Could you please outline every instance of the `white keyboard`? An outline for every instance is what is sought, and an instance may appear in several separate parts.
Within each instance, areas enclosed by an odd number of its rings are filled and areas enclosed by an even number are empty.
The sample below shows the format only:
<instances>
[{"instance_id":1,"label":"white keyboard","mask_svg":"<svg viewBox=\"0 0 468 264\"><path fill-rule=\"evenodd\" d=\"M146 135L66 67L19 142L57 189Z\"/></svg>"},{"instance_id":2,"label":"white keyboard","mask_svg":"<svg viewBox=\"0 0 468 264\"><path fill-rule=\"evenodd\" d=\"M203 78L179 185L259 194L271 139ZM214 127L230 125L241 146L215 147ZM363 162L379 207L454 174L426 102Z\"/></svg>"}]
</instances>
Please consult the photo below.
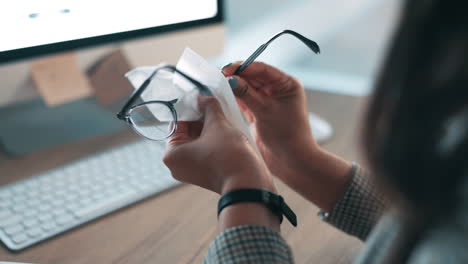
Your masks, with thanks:
<instances>
[{"instance_id":1,"label":"white keyboard","mask_svg":"<svg viewBox=\"0 0 468 264\"><path fill-rule=\"evenodd\" d=\"M148 141L138 141L84 159L13 184L0 188L0 239L10 250L19 250L63 232L72 228L170 188L178 184L170 175L169 171L161 161L165 146L159 143Z\"/></svg>"}]
</instances>

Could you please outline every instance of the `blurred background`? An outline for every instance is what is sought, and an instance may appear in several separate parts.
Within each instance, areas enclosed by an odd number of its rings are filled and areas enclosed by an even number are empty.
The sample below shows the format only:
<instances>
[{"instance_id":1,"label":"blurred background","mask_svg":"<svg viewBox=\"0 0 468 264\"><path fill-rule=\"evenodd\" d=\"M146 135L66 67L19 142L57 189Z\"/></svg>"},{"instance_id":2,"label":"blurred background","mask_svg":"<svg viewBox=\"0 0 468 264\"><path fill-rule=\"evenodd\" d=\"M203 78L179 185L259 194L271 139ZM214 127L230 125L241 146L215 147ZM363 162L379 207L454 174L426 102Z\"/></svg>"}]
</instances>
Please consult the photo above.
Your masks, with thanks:
<instances>
[{"instance_id":1,"label":"blurred background","mask_svg":"<svg viewBox=\"0 0 468 264\"><path fill-rule=\"evenodd\" d=\"M215 62L221 66L229 62L246 59L256 48L275 34L285 29L292 29L317 42L321 48L321 54L316 55L294 37L286 35L276 40L258 59L275 66L299 78L307 89L315 89L352 95L363 95L368 94L385 53L386 46L396 24L400 9L400 1L370 0L316 0L306 1L294 0L290 1L276 0L233 0L225 1L227 38L224 54Z\"/></svg>"}]
</instances>

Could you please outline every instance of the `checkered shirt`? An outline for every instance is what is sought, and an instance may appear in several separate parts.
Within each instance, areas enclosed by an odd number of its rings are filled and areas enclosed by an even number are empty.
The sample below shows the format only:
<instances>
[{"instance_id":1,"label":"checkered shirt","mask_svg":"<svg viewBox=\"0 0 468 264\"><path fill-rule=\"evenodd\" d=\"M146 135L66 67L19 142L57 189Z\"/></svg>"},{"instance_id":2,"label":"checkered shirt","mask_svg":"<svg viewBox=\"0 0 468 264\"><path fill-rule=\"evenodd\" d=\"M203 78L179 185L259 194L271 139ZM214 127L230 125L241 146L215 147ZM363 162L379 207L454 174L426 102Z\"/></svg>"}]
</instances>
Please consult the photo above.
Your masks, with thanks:
<instances>
[{"instance_id":1,"label":"checkered shirt","mask_svg":"<svg viewBox=\"0 0 468 264\"><path fill-rule=\"evenodd\" d=\"M289 264L294 263L291 251L285 240L281 237L280 233L265 227L257 226L239 226L228 229L217 236L210 246L203 263L206 264L248 264L252 263L259 264ZM363 170L355 164L350 172L351 180L349 185L343 197L335 206L332 211L328 212L323 219L328 223L342 230L363 240L365 239L378 220L385 207L385 203L379 196L375 188Z\"/></svg>"},{"instance_id":2,"label":"checkered shirt","mask_svg":"<svg viewBox=\"0 0 468 264\"><path fill-rule=\"evenodd\" d=\"M263 263L282 264L287 264L294 263L292 254L290 249L286 242L279 233L269 228L260 226L239 226L228 229L218 236L211 244L203 264L235 264L239 263L246 264L259 264Z\"/></svg>"},{"instance_id":3,"label":"checkered shirt","mask_svg":"<svg viewBox=\"0 0 468 264\"><path fill-rule=\"evenodd\" d=\"M345 232L362 240L366 239L370 232L377 223L380 218L387 207L387 203L383 198L383 196L378 190L367 173L360 167L356 164L353 164L353 168L351 170L351 181L342 199L338 201L333 210L328 213L321 215L327 215L322 219L328 223Z\"/></svg>"}]
</instances>

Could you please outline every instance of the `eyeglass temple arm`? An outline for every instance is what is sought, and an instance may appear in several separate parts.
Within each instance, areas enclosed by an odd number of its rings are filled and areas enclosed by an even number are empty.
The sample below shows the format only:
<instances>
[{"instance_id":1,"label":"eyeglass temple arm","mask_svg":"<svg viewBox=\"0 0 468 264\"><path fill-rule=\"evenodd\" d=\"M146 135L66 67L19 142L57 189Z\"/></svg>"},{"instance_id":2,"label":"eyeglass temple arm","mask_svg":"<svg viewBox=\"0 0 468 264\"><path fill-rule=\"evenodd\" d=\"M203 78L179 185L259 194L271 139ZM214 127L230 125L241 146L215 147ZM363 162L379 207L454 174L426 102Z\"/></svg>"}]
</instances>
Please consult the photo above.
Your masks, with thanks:
<instances>
[{"instance_id":1,"label":"eyeglass temple arm","mask_svg":"<svg viewBox=\"0 0 468 264\"><path fill-rule=\"evenodd\" d=\"M238 67L234 73L234 75L238 75L246 68L267 48L269 44L275 40L275 39L284 34L290 34L299 39L300 40L313 51L316 53L320 53L320 49L317 43L292 30L285 30L279 33L278 33L270 39L265 43L263 44L250 56Z\"/></svg>"},{"instance_id":2,"label":"eyeglass temple arm","mask_svg":"<svg viewBox=\"0 0 468 264\"><path fill-rule=\"evenodd\" d=\"M152 78L156 75L159 70L165 69L169 69L173 71L178 73L188 80L192 82L203 94L212 94L207 87L184 73L180 71L173 65L166 64L161 66L157 67L143 83L138 89L133 92L129 99L125 104L122 109L117 115L118 118L122 120L126 120L126 113L128 110L147 88L152 80Z\"/></svg>"}]
</instances>

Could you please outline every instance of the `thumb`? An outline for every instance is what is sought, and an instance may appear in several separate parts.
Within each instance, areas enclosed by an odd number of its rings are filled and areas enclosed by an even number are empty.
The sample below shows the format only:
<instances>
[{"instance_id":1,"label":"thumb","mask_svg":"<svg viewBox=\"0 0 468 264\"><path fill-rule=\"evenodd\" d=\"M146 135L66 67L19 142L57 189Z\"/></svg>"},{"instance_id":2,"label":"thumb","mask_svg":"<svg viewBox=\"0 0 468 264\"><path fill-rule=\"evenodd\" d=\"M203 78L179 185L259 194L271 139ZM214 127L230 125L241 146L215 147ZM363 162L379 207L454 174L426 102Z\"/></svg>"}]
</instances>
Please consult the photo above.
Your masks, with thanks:
<instances>
[{"instance_id":1,"label":"thumb","mask_svg":"<svg viewBox=\"0 0 468 264\"><path fill-rule=\"evenodd\" d=\"M256 90L244 79L238 76L232 76L228 78L228 80L230 85L233 92L238 99L248 107L251 111L255 112L260 109L264 102L265 98Z\"/></svg>"},{"instance_id":2,"label":"thumb","mask_svg":"<svg viewBox=\"0 0 468 264\"><path fill-rule=\"evenodd\" d=\"M211 96L198 96L198 102L200 109L204 115L204 120L203 131L208 130L213 127L218 128L222 123L227 121L222 109L219 103L215 97Z\"/></svg>"}]
</instances>

